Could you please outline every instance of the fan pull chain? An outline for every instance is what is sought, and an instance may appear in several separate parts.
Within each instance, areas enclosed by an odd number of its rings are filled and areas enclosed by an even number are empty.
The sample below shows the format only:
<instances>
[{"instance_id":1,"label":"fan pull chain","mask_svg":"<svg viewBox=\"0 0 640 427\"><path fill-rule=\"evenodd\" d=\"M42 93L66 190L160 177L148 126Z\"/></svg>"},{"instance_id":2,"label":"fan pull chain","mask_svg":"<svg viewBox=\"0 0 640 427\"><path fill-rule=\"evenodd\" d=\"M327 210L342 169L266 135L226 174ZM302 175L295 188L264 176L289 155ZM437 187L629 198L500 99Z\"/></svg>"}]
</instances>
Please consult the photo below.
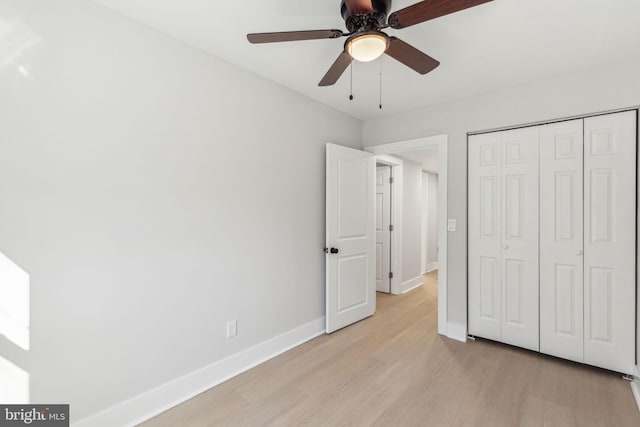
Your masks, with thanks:
<instances>
[{"instance_id":1,"label":"fan pull chain","mask_svg":"<svg viewBox=\"0 0 640 427\"><path fill-rule=\"evenodd\" d=\"M353 94L353 62L351 62L350 67L350 91L349 100L353 100L354 99Z\"/></svg>"},{"instance_id":2,"label":"fan pull chain","mask_svg":"<svg viewBox=\"0 0 640 427\"><path fill-rule=\"evenodd\" d=\"M379 78L380 76L379 97L379 108L381 111L383 107L382 102L382 59L380 59L380 71Z\"/></svg>"}]
</instances>

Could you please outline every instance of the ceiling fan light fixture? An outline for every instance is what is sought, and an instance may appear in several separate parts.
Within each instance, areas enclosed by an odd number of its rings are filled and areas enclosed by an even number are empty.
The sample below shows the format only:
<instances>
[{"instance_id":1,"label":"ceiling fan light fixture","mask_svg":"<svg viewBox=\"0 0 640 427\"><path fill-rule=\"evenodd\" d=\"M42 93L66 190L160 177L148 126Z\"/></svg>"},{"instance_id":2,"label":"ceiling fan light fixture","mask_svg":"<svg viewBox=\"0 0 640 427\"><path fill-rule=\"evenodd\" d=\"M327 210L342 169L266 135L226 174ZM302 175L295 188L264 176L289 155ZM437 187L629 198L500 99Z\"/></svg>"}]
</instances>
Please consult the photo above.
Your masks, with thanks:
<instances>
[{"instance_id":1,"label":"ceiling fan light fixture","mask_svg":"<svg viewBox=\"0 0 640 427\"><path fill-rule=\"evenodd\" d=\"M346 49L349 54L354 59L361 62L369 62L374 60L381 56L386 51L389 46L390 41L388 36L381 32L369 32L360 34L348 39L346 45Z\"/></svg>"}]
</instances>

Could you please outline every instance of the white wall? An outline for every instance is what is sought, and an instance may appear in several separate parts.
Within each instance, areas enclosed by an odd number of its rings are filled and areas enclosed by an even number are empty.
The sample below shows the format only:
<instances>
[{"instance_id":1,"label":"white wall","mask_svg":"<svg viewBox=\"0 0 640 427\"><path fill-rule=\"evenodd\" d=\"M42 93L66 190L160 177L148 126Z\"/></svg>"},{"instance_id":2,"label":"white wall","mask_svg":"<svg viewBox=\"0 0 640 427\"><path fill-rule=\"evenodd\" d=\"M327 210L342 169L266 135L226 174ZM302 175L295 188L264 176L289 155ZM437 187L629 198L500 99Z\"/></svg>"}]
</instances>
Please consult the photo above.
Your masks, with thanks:
<instances>
[{"instance_id":1,"label":"white wall","mask_svg":"<svg viewBox=\"0 0 640 427\"><path fill-rule=\"evenodd\" d=\"M422 256L421 261L421 272L424 273L427 271L428 257L428 250L427 246L429 241L428 230L428 189L429 177L428 173L423 171L422 174L422 200L421 223L421 252Z\"/></svg>"},{"instance_id":2,"label":"white wall","mask_svg":"<svg viewBox=\"0 0 640 427\"><path fill-rule=\"evenodd\" d=\"M415 279L421 275L421 238L422 184L422 172L420 164L407 160L403 160L403 191L402 195L403 199L402 250L402 282L405 283Z\"/></svg>"},{"instance_id":3,"label":"white wall","mask_svg":"<svg viewBox=\"0 0 640 427\"><path fill-rule=\"evenodd\" d=\"M438 194L438 175L423 171L422 176L422 264L421 271L424 273L437 268L438 256L437 258L438 242L438 202L437 198Z\"/></svg>"},{"instance_id":4,"label":"white wall","mask_svg":"<svg viewBox=\"0 0 640 427\"><path fill-rule=\"evenodd\" d=\"M361 122L85 1L3 0L0 7L0 251L31 275L31 348L26 352L0 335L0 355L29 374L32 402L70 402L74 421L293 328L324 316L324 188L325 142L361 147ZM238 318L238 338L225 340L225 322Z\"/></svg>"},{"instance_id":5,"label":"white wall","mask_svg":"<svg viewBox=\"0 0 640 427\"><path fill-rule=\"evenodd\" d=\"M363 132L364 145L367 146L447 133L449 166L448 185L448 217L457 219L457 230L450 233L448 242L448 323L458 328L466 328L466 168L466 134L470 132L515 125L632 106L640 105L640 58L632 60L510 88L449 103L421 109L396 116L365 121Z\"/></svg>"}]
</instances>

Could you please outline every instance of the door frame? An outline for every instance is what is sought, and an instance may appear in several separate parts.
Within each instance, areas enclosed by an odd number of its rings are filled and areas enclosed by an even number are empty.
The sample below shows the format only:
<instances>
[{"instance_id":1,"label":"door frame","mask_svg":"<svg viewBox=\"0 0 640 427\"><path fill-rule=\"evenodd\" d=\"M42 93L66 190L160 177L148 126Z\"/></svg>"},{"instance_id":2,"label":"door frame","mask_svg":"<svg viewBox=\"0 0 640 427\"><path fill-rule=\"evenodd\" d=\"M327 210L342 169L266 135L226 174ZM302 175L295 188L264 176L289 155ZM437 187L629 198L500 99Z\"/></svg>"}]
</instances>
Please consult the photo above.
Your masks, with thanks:
<instances>
[{"instance_id":1,"label":"door frame","mask_svg":"<svg viewBox=\"0 0 640 427\"><path fill-rule=\"evenodd\" d=\"M439 270L438 275L438 334L448 336L448 300L447 296L448 288L447 259L448 237L447 224L448 194L447 190L448 168L448 134L437 135L365 147L364 150L376 154L376 160L383 164L382 159L399 163L392 170L394 181L394 188L392 192L392 218L396 232L392 236L392 264L394 276L392 280L392 293L400 293L400 282L402 275L401 265L402 255L401 249L402 245L402 190L402 160L387 155L422 149L435 146L439 147L438 202L438 244L439 248L438 255ZM457 335L451 338L458 339Z\"/></svg>"}]
</instances>

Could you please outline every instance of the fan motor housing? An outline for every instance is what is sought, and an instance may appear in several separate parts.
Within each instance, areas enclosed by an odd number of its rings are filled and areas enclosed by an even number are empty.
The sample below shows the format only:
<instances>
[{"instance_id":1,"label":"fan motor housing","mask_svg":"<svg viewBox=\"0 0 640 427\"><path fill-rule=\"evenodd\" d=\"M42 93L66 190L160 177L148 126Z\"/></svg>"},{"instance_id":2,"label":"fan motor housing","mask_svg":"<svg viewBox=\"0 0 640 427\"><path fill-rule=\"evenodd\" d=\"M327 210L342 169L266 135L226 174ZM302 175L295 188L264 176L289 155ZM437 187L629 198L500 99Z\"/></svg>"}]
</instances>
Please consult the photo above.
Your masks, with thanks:
<instances>
[{"instance_id":1,"label":"fan motor housing","mask_svg":"<svg viewBox=\"0 0 640 427\"><path fill-rule=\"evenodd\" d=\"M369 31L378 29L386 26L386 19L391 7L391 0L371 0L373 11L363 14L351 14L344 0L341 1L341 15L345 21L346 27L350 32Z\"/></svg>"}]
</instances>

